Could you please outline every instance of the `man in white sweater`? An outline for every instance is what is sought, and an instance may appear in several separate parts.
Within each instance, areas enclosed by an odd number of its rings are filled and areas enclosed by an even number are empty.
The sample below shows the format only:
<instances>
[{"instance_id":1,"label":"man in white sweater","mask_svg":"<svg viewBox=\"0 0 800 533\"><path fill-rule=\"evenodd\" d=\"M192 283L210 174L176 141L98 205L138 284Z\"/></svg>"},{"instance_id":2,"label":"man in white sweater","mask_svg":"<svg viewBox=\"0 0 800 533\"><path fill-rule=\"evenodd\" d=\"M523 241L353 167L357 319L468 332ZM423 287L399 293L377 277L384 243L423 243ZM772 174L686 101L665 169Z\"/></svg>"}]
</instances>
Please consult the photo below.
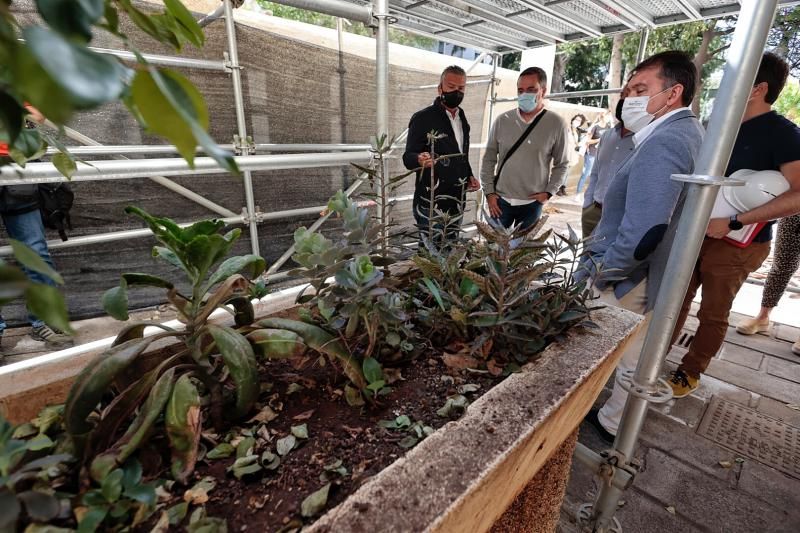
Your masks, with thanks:
<instances>
[{"instance_id":1,"label":"man in white sweater","mask_svg":"<svg viewBox=\"0 0 800 533\"><path fill-rule=\"evenodd\" d=\"M515 224L523 228L533 224L540 218L542 207L565 181L569 166L568 126L562 118L544 108L544 100L547 89L546 73L538 67L530 67L521 72L517 82L518 94L518 108L499 115L491 129L482 164L481 179L490 215L507 228Z\"/></svg>"}]
</instances>

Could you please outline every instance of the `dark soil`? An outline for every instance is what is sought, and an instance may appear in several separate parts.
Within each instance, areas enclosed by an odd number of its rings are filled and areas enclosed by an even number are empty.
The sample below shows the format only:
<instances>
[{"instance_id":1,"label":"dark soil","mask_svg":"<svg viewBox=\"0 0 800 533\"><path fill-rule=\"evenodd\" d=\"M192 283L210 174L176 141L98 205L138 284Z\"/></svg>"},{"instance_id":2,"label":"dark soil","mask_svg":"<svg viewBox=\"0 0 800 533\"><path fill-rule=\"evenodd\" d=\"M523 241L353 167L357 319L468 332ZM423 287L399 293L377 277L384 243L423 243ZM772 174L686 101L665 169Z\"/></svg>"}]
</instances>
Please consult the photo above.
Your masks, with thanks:
<instances>
[{"instance_id":1,"label":"dark soil","mask_svg":"<svg viewBox=\"0 0 800 533\"><path fill-rule=\"evenodd\" d=\"M345 380L328 365L321 367L316 361L301 374L286 361L268 362L261 371L262 383L272 384L270 390L263 393L261 406L270 404L279 416L266 424L253 422L238 429L251 429L258 440L254 453L259 455L268 448L274 453L276 440L290 434L291 426L307 423L309 439L298 439L298 446L282 459L280 467L274 471L262 471L239 480L226 471L236 457L199 462L194 476L196 481L208 475L217 479L217 486L210 492L206 508L208 516L226 518L229 531L291 531L314 520L301 517L300 510L303 499L328 483L320 479L325 466L340 460L349 473L344 478L332 472L332 484L325 510L334 507L368 480L406 452L398 443L409 434L404 430L391 430L377 426L378 422L403 415L437 429L450 420L435 413L446 403L448 397L459 393L459 385L480 384L480 390L464 394L472 401L500 380L486 373L453 370L445 366L439 357L421 359L401 369L402 379L391 384L392 393L381 397L378 405L359 408L349 406L344 398ZM303 385L302 389L289 394L288 389L293 384ZM176 485L171 492L177 496L184 492ZM206 441L206 447L211 450L215 443ZM167 506L182 501L179 496Z\"/></svg>"}]
</instances>

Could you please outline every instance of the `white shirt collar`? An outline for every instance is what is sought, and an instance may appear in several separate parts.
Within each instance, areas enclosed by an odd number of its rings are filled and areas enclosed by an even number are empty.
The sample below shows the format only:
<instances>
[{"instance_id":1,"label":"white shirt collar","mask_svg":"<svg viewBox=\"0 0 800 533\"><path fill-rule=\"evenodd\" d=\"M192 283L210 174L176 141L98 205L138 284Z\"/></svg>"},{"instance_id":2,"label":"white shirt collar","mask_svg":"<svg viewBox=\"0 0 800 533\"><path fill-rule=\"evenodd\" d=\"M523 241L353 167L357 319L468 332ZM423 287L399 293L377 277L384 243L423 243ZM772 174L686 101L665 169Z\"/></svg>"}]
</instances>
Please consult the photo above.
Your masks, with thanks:
<instances>
[{"instance_id":1,"label":"white shirt collar","mask_svg":"<svg viewBox=\"0 0 800 533\"><path fill-rule=\"evenodd\" d=\"M674 110L653 121L638 132L634 134L633 139L634 146L638 147L646 139L655 131L656 127L665 121L669 117L683 110L690 110L690 107L682 107Z\"/></svg>"},{"instance_id":2,"label":"white shirt collar","mask_svg":"<svg viewBox=\"0 0 800 533\"><path fill-rule=\"evenodd\" d=\"M446 108L446 113L453 129L455 137L459 150L463 150L463 128L459 109L453 116Z\"/></svg>"}]
</instances>

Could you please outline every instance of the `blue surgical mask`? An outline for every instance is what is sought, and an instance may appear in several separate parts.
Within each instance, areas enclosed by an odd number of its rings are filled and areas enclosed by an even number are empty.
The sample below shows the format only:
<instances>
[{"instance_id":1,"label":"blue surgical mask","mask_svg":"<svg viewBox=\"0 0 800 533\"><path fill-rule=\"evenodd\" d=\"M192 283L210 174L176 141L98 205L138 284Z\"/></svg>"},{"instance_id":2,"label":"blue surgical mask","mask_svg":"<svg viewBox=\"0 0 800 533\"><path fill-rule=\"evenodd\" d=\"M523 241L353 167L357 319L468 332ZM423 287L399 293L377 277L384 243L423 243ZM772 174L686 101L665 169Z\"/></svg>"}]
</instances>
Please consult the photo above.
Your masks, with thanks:
<instances>
[{"instance_id":1,"label":"blue surgical mask","mask_svg":"<svg viewBox=\"0 0 800 533\"><path fill-rule=\"evenodd\" d=\"M523 93L518 96L518 105L521 111L527 113L532 112L536 108L537 104L537 93Z\"/></svg>"}]
</instances>

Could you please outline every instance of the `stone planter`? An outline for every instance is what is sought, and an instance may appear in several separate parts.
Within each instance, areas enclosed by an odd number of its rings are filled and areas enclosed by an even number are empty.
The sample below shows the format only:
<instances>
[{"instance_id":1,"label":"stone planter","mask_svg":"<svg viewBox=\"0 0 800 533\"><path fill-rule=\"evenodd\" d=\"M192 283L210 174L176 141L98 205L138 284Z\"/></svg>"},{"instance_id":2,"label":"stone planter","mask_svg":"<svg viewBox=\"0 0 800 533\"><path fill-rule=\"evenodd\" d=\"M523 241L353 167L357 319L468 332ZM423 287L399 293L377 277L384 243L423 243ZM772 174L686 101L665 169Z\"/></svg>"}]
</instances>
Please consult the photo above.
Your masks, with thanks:
<instances>
[{"instance_id":1,"label":"stone planter","mask_svg":"<svg viewBox=\"0 0 800 533\"><path fill-rule=\"evenodd\" d=\"M550 345L536 362L526 365L522 372L510 376L475 401L459 420L448 423L358 489L349 498L320 518L306 531L321 532L430 531L453 532L500 531L555 531L579 424L613 372L626 339L637 329L641 316L615 308L605 308L592 314L599 330L570 332L561 342ZM63 402L73 379L88 361L105 348L109 339L73 355L69 350L45 356L39 365L17 363L0 369L0 411L13 422L30 420L44 405ZM255 309L260 317L292 306L298 287L268 296ZM227 321L225 312L219 318Z\"/></svg>"}]
</instances>

